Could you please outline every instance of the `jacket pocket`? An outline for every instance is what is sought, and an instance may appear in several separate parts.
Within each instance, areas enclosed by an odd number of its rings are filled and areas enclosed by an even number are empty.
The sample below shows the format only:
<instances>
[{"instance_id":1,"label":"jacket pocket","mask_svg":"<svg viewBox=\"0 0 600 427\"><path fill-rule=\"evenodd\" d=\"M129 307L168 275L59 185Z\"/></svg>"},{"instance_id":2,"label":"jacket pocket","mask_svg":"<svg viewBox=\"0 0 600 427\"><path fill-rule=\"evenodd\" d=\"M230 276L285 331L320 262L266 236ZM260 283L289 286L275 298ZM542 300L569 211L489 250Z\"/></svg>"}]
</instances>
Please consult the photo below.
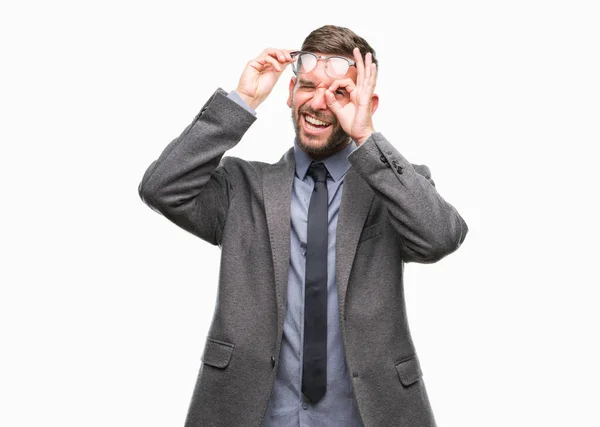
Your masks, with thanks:
<instances>
[{"instance_id":1,"label":"jacket pocket","mask_svg":"<svg viewBox=\"0 0 600 427\"><path fill-rule=\"evenodd\" d=\"M400 362L395 365L395 367L401 382L404 386L408 386L418 381L423 375L421 370L420 365L418 358L416 354L410 358Z\"/></svg>"},{"instance_id":2,"label":"jacket pocket","mask_svg":"<svg viewBox=\"0 0 600 427\"><path fill-rule=\"evenodd\" d=\"M233 344L211 338L208 338L206 342L203 354L201 359L203 363L218 368L223 369L227 367L230 361L234 346Z\"/></svg>"},{"instance_id":3,"label":"jacket pocket","mask_svg":"<svg viewBox=\"0 0 600 427\"><path fill-rule=\"evenodd\" d=\"M383 222L378 222L378 223L371 225L366 228L364 228L360 236L358 243L360 243L364 241L375 237L381 234L382 230Z\"/></svg>"}]
</instances>

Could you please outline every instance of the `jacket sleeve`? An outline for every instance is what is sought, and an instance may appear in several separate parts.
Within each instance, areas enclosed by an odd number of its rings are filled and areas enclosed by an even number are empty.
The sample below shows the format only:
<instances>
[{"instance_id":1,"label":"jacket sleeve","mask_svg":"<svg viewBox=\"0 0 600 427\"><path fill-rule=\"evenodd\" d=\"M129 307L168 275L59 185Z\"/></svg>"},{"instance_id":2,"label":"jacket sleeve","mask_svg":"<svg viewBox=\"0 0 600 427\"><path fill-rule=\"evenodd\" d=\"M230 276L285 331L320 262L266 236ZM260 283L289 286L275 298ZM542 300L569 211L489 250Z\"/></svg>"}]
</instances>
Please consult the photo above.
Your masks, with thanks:
<instances>
[{"instance_id":1,"label":"jacket sleeve","mask_svg":"<svg viewBox=\"0 0 600 427\"><path fill-rule=\"evenodd\" d=\"M388 211L391 224L400 236L406 262L433 263L456 250L465 239L468 229L466 223L454 207L443 199L436 189L428 167L410 164L381 133L375 132L348 156L348 160L384 203Z\"/></svg>"},{"instance_id":2,"label":"jacket sleeve","mask_svg":"<svg viewBox=\"0 0 600 427\"><path fill-rule=\"evenodd\" d=\"M254 121L255 116L227 97L226 92L219 88L206 103L190 125L162 151L158 159L151 164L146 171L138 188L141 199L150 207L187 231L215 245L220 244L222 232L230 201L235 193L235 183L234 172L236 158L223 157L224 152L237 144Z\"/></svg>"}]
</instances>

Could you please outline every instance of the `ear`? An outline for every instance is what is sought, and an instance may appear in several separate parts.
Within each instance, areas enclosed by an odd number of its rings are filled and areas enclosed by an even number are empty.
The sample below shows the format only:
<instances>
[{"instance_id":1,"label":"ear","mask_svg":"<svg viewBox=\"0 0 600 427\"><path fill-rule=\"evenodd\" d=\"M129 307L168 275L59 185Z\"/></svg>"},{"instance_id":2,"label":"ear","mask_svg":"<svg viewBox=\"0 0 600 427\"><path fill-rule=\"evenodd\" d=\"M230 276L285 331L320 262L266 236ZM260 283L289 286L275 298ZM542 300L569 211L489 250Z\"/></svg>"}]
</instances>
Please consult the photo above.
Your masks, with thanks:
<instances>
[{"instance_id":1,"label":"ear","mask_svg":"<svg viewBox=\"0 0 600 427\"><path fill-rule=\"evenodd\" d=\"M373 94L372 97L372 113L375 113L376 109L377 111L379 100L379 98L377 94Z\"/></svg>"},{"instance_id":2,"label":"ear","mask_svg":"<svg viewBox=\"0 0 600 427\"><path fill-rule=\"evenodd\" d=\"M296 77L294 76L292 77L291 77L289 85L289 96L287 102L288 107L292 108L292 104L293 92L296 80Z\"/></svg>"}]
</instances>

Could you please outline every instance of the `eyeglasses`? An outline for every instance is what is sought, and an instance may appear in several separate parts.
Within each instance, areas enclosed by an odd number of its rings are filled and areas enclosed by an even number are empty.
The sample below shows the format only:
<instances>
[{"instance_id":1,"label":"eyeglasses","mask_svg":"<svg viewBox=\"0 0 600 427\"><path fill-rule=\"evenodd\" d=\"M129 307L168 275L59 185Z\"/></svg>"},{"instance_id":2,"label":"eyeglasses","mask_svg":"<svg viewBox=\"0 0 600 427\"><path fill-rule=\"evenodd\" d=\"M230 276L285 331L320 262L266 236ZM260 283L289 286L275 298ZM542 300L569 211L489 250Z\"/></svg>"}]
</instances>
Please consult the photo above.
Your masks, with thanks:
<instances>
[{"instance_id":1,"label":"eyeglasses","mask_svg":"<svg viewBox=\"0 0 600 427\"><path fill-rule=\"evenodd\" d=\"M355 66L355 61L341 56L321 56L311 52L299 51L290 52L292 58L297 57L295 62L292 63L292 69L296 75L307 73L315 69L319 59L323 59L325 62L325 72L329 77L338 78L345 76L350 66Z\"/></svg>"}]
</instances>

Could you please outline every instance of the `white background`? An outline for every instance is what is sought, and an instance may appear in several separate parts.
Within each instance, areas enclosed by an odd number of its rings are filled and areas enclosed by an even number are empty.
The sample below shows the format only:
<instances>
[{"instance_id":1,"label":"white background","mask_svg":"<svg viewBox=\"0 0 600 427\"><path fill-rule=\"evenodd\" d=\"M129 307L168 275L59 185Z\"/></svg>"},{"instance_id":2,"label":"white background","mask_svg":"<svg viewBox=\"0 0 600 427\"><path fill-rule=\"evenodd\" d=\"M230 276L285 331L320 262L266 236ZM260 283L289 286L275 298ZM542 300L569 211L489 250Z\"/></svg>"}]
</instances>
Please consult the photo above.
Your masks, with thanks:
<instances>
[{"instance_id":1,"label":"white background","mask_svg":"<svg viewBox=\"0 0 600 427\"><path fill-rule=\"evenodd\" d=\"M381 63L377 91L381 100L374 124L410 162L430 166L439 193L459 210L471 229L461 249L434 265L408 264L405 279L409 320L435 415L440 427L599 426L598 273L599 256L597 147L600 142L600 17L591 1L498 1L342 2L271 2L129 1L75 2L17 1L0 6L1 233L0 358L0 426L183 426L215 304L220 250L176 227L142 203L136 190L144 172L165 146L187 126L216 87L233 90L245 64L266 47L298 48L309 31L328 23L349 27L370 41ZM291 69L287 69L270 97L258 110L258 120L228 155L275 163L292 144L293 132L286 100Z\"/></svg>"}]
</instances>

